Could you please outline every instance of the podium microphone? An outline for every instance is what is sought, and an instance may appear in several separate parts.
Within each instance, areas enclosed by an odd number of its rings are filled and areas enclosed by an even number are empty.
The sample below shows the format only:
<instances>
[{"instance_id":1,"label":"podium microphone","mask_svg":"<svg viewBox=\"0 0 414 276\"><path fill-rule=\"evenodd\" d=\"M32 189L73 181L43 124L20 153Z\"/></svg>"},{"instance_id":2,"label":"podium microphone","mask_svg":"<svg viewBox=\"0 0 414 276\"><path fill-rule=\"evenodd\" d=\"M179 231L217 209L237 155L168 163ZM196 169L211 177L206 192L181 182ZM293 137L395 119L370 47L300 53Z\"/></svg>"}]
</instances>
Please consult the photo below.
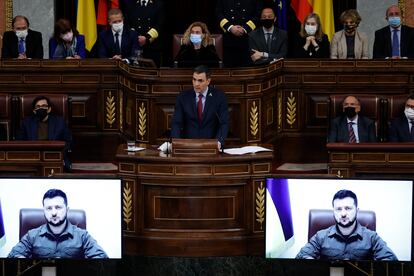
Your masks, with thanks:
<instances>
[{"instance_id":1,"label":"podium microphone","mask_svg":"<svg viewBox=\"0 0 414 276\"><path fill-rule=\"evenodd\" d=\"M223 155L224 151L224 138L222 136L221 130L221 126L222 122L220 117L218 113L216 111L215 114L217 118L219 123L218 136L221 148L220 147L220 151Z\"/></svg>"}]
</instances>

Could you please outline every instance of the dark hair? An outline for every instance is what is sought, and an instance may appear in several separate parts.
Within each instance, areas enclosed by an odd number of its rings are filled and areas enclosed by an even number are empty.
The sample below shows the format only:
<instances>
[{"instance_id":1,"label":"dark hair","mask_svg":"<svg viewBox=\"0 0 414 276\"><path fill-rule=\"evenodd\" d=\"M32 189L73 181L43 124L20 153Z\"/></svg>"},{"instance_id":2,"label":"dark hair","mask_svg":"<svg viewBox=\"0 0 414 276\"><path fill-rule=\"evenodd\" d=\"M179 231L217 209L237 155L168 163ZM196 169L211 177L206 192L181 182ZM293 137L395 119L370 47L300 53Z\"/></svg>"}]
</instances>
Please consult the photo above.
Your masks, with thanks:
<instances>
[{"instance_id":1,"label":"dark hair","mask_svg":"<svg viewBox=\"0 0 414 276\"><path fill-rule=\"evenodd\" d=\"M44 204L44 200L47 198L51 199L57 197L62 197L64 200L65 205L67 206L67 197L65 193L61 190L57 189L50 189L44 194L42 202L43 206Z\"/></svg>"},{"instance_id":2,"label":"dark hair","mask_svg":"<svg viewBox=\"0 0 414 276\"><path fill-rule=\"evenodd\" d=\"M208 67L204 65L200 65L198 66L193 69L193 73L199 74L204 73L206 74L206 77L207 79L211 77L211 73Z\"/></svg>"},{"instance_id":3,"label":"dark hair","mask_svg":"<svg viewBox=\"0 0 414 276\"><path fill-rule=\"evenodd\" d=\"M109 10L108 13L108 21L110 18L110 16L115 15L121 14L122 17L123 15L123 14L121 10L122 9L117 8L113 8Z\"/></svg>"},{"instance_id":4,"label":"dark hair","mask_svg":"<svg viewBox=\"0 0 414 276\"><path fill-rule=\"evenodd\" d=\"M48 98L44 96L37 96L37 97L33 99L32 104L32 108L34 111L37 102L41 100L46 100L49 107L51 106L51 102L50 102L49 98Z\"/></svg>"},{"instance_id":5,"label":"dark hair","mask_svg":"<svg viewBox=\"0 0 414 276\"><path fill-rule=\"evenodd\" d=\"M414 100L414 93L410 93L412 94L409 94L406 100L406 101L410 100Z\"/></svg>"},{"instance_id":6,"label":"dark hair","mask_svg":"<svg viewBox=\"0 0 414 276\"><path fill-rule=\"evenodd\" d=\"M337 192L336 193L333 198L332 203L333 206L334 200L339 199L343 199L349 197L353 198L356 207L358 206L358 202L357 197L355 193L349 190L341 190Z\"/></svg>"},{"instance_id":7,"label":"dark hair","mask_svg":"<svg viewBox=\"0 0 414 276\"><path fill-rule=\"evenodd\" d=\"M65 19L60 19L55 23L53 36L55 40L59 42L63 42L63 40L61 37L61 35L66 33L72 30L74 38L75 37L79 35L79 33L73 26L69 20Z\"/></svg>"},{"instance_id":8,"label":"dark hair","mask_svg":"<svg viewBox=\"0 0 414 276\"><path fill-rule=\"evenodd\" d=\"M18 15L16 16L12 19L12 25L14 28L14 25L17 19L24 19L26 21L27 25L28 28L30 25L28 18L22 15Z\"/></svg>"}]
</instances>

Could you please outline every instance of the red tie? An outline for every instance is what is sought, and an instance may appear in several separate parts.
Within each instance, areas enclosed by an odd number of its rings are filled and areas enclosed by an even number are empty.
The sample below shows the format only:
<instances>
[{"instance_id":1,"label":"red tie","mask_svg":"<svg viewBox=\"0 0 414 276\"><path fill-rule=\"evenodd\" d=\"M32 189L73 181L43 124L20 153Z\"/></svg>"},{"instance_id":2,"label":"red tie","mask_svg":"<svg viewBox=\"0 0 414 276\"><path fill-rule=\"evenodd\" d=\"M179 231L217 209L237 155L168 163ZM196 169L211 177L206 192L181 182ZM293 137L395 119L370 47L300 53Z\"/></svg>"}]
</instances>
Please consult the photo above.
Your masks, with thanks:
<instances>
[{"instance_id":1,"label":"red tie","mask_svg":"<svg viewBox=\"0 0 414 276\"><path fill-rule=\"evenodd\" d=\"M349 143L356 143L356 137L354 132L353 125L354 123L352 122L347 123L350 125L348 125L349 139Z\"/></svg>"},{"instance_id":2,"label":"red tie","mask_svg":"<svg viewBox=\"0 0 414 276\"><path fill-rule=\"evenodd\" d=\"M199 124L201 125L202 120L203 104L202 105L203 94L201 93L199 93L198 98L197 109Z\"/></svg>"}]
</instances>

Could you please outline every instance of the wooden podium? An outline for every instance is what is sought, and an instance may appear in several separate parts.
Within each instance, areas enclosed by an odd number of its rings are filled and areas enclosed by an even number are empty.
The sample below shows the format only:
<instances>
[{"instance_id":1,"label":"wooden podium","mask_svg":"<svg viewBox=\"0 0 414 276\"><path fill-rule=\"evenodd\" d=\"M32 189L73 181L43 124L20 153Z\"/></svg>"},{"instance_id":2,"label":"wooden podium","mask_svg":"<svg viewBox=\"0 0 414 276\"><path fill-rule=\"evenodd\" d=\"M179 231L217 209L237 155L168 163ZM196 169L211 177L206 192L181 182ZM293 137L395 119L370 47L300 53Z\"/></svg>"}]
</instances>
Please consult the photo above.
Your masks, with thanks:
<instances>
[{"instance_id":1,"label":"wooden podium","mask_svg":"<svg viewBox=\"0 0 414 276\"><path fill-rule=\"evenodd\" d=\"M125 254L167 256L224 256L264 254L264 213L265 177L271 173L273 152L265 152L237 156L219 153L214 155L197 155L176 156L162 153L155 149L149 148L143 151L132 153L126 151L126 145L119 145L116 157L119 164L119 174L123 179L123 208L124 250Z\"/></svg>"}]
</instances>

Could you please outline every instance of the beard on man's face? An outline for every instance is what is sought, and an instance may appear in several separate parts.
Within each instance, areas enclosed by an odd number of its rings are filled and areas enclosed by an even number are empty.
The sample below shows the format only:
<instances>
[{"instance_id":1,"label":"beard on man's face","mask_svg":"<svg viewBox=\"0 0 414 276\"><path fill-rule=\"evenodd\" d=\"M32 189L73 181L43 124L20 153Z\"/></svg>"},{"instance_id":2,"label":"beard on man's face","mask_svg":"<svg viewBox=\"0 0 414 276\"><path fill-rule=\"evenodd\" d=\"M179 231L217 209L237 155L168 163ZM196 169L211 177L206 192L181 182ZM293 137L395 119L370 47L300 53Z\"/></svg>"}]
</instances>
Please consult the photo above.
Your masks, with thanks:
<instances>
[{"instance_id":1,"label":"beard on man's face","mask_svg":"<svg viewBox=\"0 0 414 276\"><path fill-rule=\"evenodd\" d=\"M55 227L63 225L66 221L67 215L64 215L66 216L61 219L55 222L53 221L53 217L48 220L48 224L51 226L54 226Z\"/></svg>"},{"instance_id":2,"label":"beard on man's face","mask_svg":"<svg viewBox=\"0 0 414 276\"><path fill-rule=\"evenodd\" d=\"M357 218L356 214L353 220L350 220L346 223L342 223L340 218L339 221L336 221L337 225L342 226L340 227L346 228L351 227L353 225Z\"/></svg>"}]
</instances>

